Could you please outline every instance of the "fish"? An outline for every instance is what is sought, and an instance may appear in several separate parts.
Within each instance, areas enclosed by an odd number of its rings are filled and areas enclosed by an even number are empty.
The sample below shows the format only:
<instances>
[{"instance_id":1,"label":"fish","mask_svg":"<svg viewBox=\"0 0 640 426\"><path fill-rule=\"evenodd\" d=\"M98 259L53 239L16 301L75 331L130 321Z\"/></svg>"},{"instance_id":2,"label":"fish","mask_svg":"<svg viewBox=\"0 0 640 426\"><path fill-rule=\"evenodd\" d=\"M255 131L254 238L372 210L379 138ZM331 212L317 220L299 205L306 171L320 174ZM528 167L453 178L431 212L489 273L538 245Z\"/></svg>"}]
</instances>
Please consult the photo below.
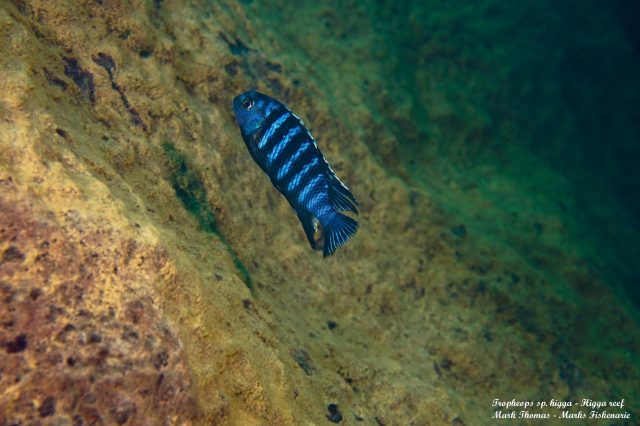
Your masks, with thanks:
<instances>
[{"instance_id":1,"label":"fish","mask_svg":"<svg viewBox=\"0 0 640 426\"><path fill-rule=\"evenodd\" d=\"M250 154L257 164L269 177L273 185L286 199L296 213L312 250L323 250L323 258L333 255L338 247L342 246L357 233L359 225L357 221L342 212L350 212L358 216L358 203L352 193L331 168L302 120L281 102L267 95L252 89L240 94L233 99L232 106L241 135Z\"/></svg>"}]
</instances>

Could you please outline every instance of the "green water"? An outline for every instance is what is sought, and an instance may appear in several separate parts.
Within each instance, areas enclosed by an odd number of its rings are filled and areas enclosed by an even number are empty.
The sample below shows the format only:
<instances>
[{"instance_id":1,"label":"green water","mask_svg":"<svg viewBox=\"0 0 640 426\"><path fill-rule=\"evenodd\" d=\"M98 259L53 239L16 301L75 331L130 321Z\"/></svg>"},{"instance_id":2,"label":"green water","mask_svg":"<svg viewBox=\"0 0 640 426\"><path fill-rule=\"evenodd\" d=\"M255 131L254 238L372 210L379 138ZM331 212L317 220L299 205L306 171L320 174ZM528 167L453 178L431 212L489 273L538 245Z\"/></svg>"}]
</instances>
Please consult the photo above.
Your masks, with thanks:
<instances>
[{"instance_id":1,"label":"green water","mask_svg":"<svg viewBox=\"0 0 640 426\"><path fill-rule=\"evenodd\" d=\"M276 26L280 50L305 57L312 65L307 69L291 73L301 81L317 83L320 89L313 96L328 96L339 112L351 107L340 93L355 84L362 95L367 113L398 141L394 147L378 146L381 128L369 124L362 129L370 147L388 167L413 185L427 187L456 180L462 185L482 185L494 176L506 176L527 192L522 197L536 197L556 206L533 205L547 211L554 208L575 227L573 236L612 274L612 285L622 288L637 306L640 302L638 255L640 218L639 135L637 119L640 114L640 64L637 32L627 22L639 12L630 2L607 6L591 2L526 2L485 1L469 4L462 2L342 2L320 5L303 2L299 8L289 8L280 3L251 3L249 10L256 18L256 26L269 33ZM263 43L240 35L249 46ZM511 200L500 200L504 211Z\"/></svg>"}]
</instances>

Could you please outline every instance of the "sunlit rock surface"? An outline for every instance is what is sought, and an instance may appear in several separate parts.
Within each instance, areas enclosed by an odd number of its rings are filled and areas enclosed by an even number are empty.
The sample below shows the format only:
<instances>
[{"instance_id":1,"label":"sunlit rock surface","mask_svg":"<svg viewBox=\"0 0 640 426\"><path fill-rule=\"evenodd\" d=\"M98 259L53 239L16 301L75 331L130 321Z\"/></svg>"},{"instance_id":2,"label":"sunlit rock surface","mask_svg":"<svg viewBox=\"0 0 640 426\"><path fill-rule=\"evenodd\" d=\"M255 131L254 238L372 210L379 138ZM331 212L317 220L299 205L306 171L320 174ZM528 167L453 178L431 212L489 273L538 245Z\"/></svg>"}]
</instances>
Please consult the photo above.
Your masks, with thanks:
<instances>
[{"instance_id":1,"label":"sunlit rock surface","mask_svg":"<svg viewBox=\"0 0 640 426\"><path fill-rule=\"evenodd\" d=\"M615 128L616 149L602 146L611 163L631 154L638 89L616 71L634 69L633 50L615 16L586 10L566 11L536 2L521 7L491 0L480 6L403 6L346 2L339 7L285 2L14 1L0 5L0 424L296 424L460 425L491 424L493 398L639 400L638 314L630 284L638 278L637 226L622 210L619 196L638 181L632 174L625 186L608 189L620 172L605 167L594 177L576 153L594 148L584 139ZM253 86L286 102L307 123L332 166L359 199L361 229L355 238L328 260L310 250L294 213L250 158L233 120L229 105L234 95ZM567 58L581 48L619 61L596 70L612 84L617 113L609 117L598 104L608 100L607 90L584 78L574 78ZM562 26L576 21L585 28L607 28L606 36L597 38L587 30L562 38Z\"/></svg>"}]
</instances>

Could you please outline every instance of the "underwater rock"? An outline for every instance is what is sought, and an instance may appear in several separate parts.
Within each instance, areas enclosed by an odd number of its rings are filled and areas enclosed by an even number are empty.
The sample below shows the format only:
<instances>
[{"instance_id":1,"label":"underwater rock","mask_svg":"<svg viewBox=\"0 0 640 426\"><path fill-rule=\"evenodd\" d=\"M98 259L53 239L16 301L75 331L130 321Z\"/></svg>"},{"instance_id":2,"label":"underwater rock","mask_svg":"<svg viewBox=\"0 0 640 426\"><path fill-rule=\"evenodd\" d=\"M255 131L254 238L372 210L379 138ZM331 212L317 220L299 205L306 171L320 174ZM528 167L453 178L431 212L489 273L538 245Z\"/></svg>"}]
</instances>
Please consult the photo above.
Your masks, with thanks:
<instances>
[{"instance_id":1,"label":"underwater rock","mask_svg":"<svg viewBox=\"0 0 640 426\"><path fill-rule=\"evenodd\" d=\"M341 11L317 1L291 8L284 1L138 2L20 0L0 3L0 270L0 423L104 424L289 425L350 421L378 424L490 424L490 393L525 399L616 398L639 399L637 311L617 284L616 268L633 250L600 254L596 227L583 218L569 179L516 143L498 144L527 137L528 145L544 139L543 129L565 139L566 148L577 134L566 105L553 103L561 89L540 85L526 63L504 60L522 53L522 39L500 45L496 36L518 27L526 14L555 27L532 48L553 68L538 67L546 78L565 68L554 43L578 42L555 36L568 11L547 2L514 6L494 0L452 9L446 2L405 5L348 1ZM232 98L253 86L291 105L309 127L336 173L347 181L361 205L361 231L334 258L325 259L310 252L295 215L246 153L229 107ZM537 114L521 109L532 92L543 94ZM598 21L600 15L586 8L570 12ZM591 42L604 47L617 45L615 36ZM520 85L522 72L533 79ZM537 35L540 24L526 26ZM597 203L606 216L608 203Z\"/></svg>"},{"instance_id":2,"label":"underwater rock","mask_svg":"<svg viewBox=\"0 0 640 426\"><path fill-rule=\"evenodd\" d=\"M144 419L158 424L171 417L197 419L185 357L175 333L162 317L158 308L158 297L152 287L167 256L141 245L106 225L86 220L68 210L67 220L57 222L33 203L23 199L13 185L4 185L0 202L0 245L12 242L12 253L21 250L23 262L4 262L0 268L1 298L0 303L0 341L5 350L0 350L0 387L4 390L0 397L0 422L7 425L50 416L55 422L101 422L124 424L120 408L126 398L134 409L127 415L136 424ZM162 353L161 368L157 368L157 359L149 355L154 352ZM127 315L130 304L139 306L135 316ZM135 339L124 339L124 331L135 334Z\"/></svg>"}]
</instances>

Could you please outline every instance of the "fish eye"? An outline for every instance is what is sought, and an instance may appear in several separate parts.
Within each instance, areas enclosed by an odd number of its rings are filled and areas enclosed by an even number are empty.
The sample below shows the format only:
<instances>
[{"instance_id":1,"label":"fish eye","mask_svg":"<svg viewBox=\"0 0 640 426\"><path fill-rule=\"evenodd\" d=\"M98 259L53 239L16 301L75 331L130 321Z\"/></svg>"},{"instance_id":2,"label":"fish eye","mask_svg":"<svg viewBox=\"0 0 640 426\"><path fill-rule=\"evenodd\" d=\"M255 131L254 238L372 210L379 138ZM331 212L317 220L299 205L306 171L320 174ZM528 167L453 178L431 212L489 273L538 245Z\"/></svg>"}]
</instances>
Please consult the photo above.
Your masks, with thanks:
<instances>
[{"instance_id":1,"label":"fish eye","mask_svg":"<svg viewBox=\"0 0 640 426\"><path fill-rule=\"evenodd\" d=\"M249 99L245 99L242 103L243 108L248 111L249 110L254 106L254 104L253 100Z\"/></svg>"}]
</instances>

